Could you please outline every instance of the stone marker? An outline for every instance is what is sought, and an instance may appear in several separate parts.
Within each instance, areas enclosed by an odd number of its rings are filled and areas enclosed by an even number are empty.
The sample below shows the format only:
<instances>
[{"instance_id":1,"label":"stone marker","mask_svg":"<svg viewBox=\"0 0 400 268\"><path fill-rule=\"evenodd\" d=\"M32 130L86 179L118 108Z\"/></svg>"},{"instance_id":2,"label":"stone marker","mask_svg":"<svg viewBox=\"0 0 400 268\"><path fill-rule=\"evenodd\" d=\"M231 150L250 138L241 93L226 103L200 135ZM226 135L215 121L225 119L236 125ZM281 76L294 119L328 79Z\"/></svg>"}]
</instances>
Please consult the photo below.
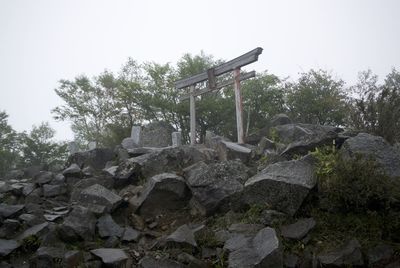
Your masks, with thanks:
<instances>
[{"instance_id":1,"label":"stone marker","mask_svg":"<svg viewBox=\"0 0 400 268\"><path fill-rule=\"evenodd\" d=\"M69 154L71 155L79 151L79 150L78 146L76 142L72 141L73 142L69 142L68 145Z\"/></svg>"},{"instance_id":2,"label":"stone marker","mask_svg":"<svg viewBox=\"0 0 400 268\"><path fill-rule=\"evenodd\" d=\"M139 146L141 146L141 130L142 130L141 126L133 126L131 132L131 137L133 140L133 142Z\"/></svg>"},{"instance_id":3,"label":"stone marker","mask_svg":"<svg viewBox=\"0 0 400 268\"><path fill-rule=\"evenodd\" d=\"M93 150L93 149L97 148L97 143L95 141L91 141L90 143L89 141L88 148L89 150Z\"/></svg>"},{"instance_id":4,"label":"stone marker","mask_svg":"<svg viewBox=\"0 0 400 268\"><path fill-rule=\"evenodd\" d=\"M172 135L172 146L174 147L181 146L182 144L182 137L181 132L173 132Z\"/></svg>"}]
</instances>

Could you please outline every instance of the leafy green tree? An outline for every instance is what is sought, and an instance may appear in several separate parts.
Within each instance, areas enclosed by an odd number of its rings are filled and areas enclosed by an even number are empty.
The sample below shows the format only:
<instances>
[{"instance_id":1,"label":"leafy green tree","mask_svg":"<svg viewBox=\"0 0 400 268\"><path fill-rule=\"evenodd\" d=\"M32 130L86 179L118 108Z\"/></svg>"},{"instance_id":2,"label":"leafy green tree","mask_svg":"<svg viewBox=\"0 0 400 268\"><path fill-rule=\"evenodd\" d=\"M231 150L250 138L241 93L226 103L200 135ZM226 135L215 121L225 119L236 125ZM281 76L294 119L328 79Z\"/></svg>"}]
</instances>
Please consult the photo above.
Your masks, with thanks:
<instances>
[{"instance_id":1,"label":"leafy green tree","mask_svg":"<svg viewBox=\"0 0 400 268\"><path fill-rule=\"evenodd\" d=\"M2 176L15 166L18 159L17 134L8 123L8 114L4 111L0 111L0 176Z\"/></svg>"},{"instance_id":2,"label":"leafy green tree","mask_svg":"<svg viewBox=\"0 0 400 268\"><path fill-rule=\"evenodd\" d=\"M61 143L53 141L55 130L51 128L49 124L44 122L37 126L33 126L33 127L29 134L24 132L19 135L19 142L21 157L19 165L25 167L28 165L45 165L50 167L55 165L64 163L67 157L67 147L66 143Z\"/></svg>"},{"instance_id":3,"label":"leafy green tree","mask_svg":"<svg viewBox=\"0 0 400 268\"><path fill-rule=\"evenodd\" d=\"M59 106L52 110L57 120L70 120L72 123L72 128L78 140L88 141L96 141L99 145L110 146L120 143L121 139L129 135L131 127L138 122L140 115L138 111L138 96L142 88L139 75L140 67L136 62L130 60L123 68L119 77L115 77L112 73L106 71L96 77L92 81L85 76L79 76L72 81L66 80L61 80L60 85L55 91L64 101L65 105Z\"/></svg>"},{"instance_id":4,"label":"leafy green tree","mask_svg":"<svg viewBox=\"0 0 400 268\"><path fill-rule=\"evenodd\" d=\"M388 74L383 84L379 85L377 76L373 74L371 70L361 72L359 75L358 83L352 87L352 91L355 96L351 102L353 110L352 109L350 124L353 128L382 136L387 140L392 143L400 141L400 74L396 69L392 69L391 73Z\"/></svg>"},{"instance_id":5,"label":"leafy green tree","mask_svg":"<svg viewBox=\"0 0 400 268\"><path fill-rule=\"evenodd\" d=\"M301 74L300 78L296 82L287 84L287 104L292 118L299 122L325 125L326 124L330 125L341 126L345 123L348 109L346 102L346 97L344 89L344 81L340 79L335 79L327 71L321 70L311 70L309 72Z\"/></svg>"},{"instance_id":6,"label":"leafy green tree","mask_svg":"<svg viewBox=\"0 0 400 268\"><path fill-rule=\"evenodd\" d=\"M271 117L279 113L286 112L285 99L285 92L281 80L276 76L266 72L257 74L256 78L249 80L243 82L242 91L243 102L245 114L246 134L253 131L260 129L266 126Z\"/></svg>"}]
</instances>

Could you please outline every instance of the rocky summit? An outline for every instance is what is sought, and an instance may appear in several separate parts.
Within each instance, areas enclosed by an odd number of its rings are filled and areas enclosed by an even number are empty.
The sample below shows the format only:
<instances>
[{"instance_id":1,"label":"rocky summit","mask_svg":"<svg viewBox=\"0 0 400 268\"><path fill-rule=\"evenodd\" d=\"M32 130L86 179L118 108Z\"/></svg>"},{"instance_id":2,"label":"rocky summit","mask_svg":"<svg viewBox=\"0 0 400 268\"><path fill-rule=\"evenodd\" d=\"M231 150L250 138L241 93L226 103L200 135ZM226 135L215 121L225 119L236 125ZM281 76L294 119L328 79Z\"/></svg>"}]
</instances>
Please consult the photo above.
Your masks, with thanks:
<instances>
[{"instance_id":1,"label":"rocky summit","mask_svg":"<svg viewBox=\"0 0 400 268\"><path fill-rule=\"evenodd\" d=\"M361 158L375 163L380 173L388 177L393 190L399 185L400 151L382 138L363 133L349 135L341 129L335 127L293 123L287 116L281 115L271 123L269 132L252 136L251 144L238 144L208 132L205 144L170 146L171 142L166 140L173 128L159 134L152 128L142 132L143 144L133 144L129 137L115 148L99 148L71 154L63 169L58 171L40 170L17 170L18 178L0 180L0 267L141 267L145 268L170 267L399 267L400 255L399 213L400 202L396 194L384 199L385 208L381 206L376 195L372 198L356 184L357 199L369 200L361 204L340 199L352 186L347 186L344 191L336 191L338 198L329 190L341 181L332 175L337 172L336 161L344 160L346 164ZM327 147L335 158L323 153ZM335 200L343 203L326 202L322 200ZM320 180L324 176L332 179Z\"/></svg>"}]
</instances>

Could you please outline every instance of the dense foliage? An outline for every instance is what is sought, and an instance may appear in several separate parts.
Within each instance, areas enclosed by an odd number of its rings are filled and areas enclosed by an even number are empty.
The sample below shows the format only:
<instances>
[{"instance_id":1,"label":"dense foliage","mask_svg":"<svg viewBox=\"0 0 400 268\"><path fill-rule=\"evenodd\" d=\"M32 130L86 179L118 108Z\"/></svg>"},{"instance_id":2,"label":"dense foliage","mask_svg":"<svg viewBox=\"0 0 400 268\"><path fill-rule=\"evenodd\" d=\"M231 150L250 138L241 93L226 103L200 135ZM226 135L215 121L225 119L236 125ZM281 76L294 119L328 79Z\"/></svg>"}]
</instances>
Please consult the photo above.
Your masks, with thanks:
<instances>
[{"instance_id":1,"label":"dense foliage","mask_svg":"<svg viewBox=\"0 0 400 268\"><path fill-rule=\"evenodd\" d=\"M63 142L56 142L53 140L55 132L49 125L48 123L42 123L38 126L33 126L32 130L28 133L25 132L19 133L12 129L7 120L8 116L4 111L0 113L0 177L4 176L9 171L15 168L33 166L41 166L45 168L51 168L61 164L66 160L67 154L66 144Z\"/></svg>"},{"instance_id":2,"label":"dense foliage","mask_svg":"<svg viewBox=\"0 0 400 268\"><path fill-rule=\"evenodd\" d=\"M202 52L198 55L185 54L176 64L139 63L129 58L118 74L106 71L91 79L86 76L79 76L73 80L61 80L56 92L64 101L64 105L56 107L53 111L56 119L71 121L77 139L85 142L94 141L101 145L108 146L118 144L124 137L128 136L132 125L140 125L153 121L165 121L181 131L185 142L189 137L189 101L179 99L185 90L175 90L174 81L199 73L222 62ZM258 73L256 78L242 82L245 133L249 134L264 127L272 116L282 112L287 113L297 122L333 125L368 131L385 137L392 143L399 139L400 98L398 94L400 83L400 74L394 69L386 78L384 84L378 85L376 76L370 71L360 73L359 80L355 86L346 87L344 81L323 70L311 70L301 74L297 80L289 82L267 72ZM196 121L198 138L200 142L205 138L206 129L232 139L236 139L236 130L234 94L231 86L225 89L198 96L196 103ZM219 80L231 79L229 74ZM198 88L206 87L206 83L201 83Z\"/></svg>"}]
</instances>

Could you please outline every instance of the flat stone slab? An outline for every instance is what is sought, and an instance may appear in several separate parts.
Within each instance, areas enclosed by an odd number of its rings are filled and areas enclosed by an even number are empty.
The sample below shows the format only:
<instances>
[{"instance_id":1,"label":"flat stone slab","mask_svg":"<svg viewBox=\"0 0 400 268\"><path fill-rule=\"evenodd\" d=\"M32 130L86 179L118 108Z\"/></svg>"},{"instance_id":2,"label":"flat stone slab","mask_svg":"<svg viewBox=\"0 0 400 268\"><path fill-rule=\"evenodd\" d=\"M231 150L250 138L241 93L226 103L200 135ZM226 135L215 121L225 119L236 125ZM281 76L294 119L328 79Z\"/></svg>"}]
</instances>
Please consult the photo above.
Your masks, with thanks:
<instances>
[{"instance_id":1,"label":"flat stone slab","mask_svg":"<svg viewBox=\"0 0 400 268\"><path fill-rule=\"evenodd\" d=\"M185 224L177 228L176 231L169 235L166 239L167 242L171 242L180 244L184 244L189 245L195 247L197 247L197 243L196 243L194 235L194 231Z\"/></svg>"},{"instance_id":2,"label":"flat stone slab","mask_svg":"<svg viewBox=\"0 0 400 268\"><path fill-rule=\"evenodd\" d=\"M10 217L14 215L20 211L24 208L24 205L11 205L3 204L4 203L0 204L0 216L4 218L6 218Z\"/></svg>"},{"instance_id":3,"label":"flat stone slab","mask_svg":"<svg viewBox=\"0 0 400 268\"><path fill-rule=\"evenodd\" d=\"M98 248L100 249L95 249L90 251L91 253L100 258L104 264L111 265L117 265L124 262L128 260L128 256L127 255L122 249L112 248Z\"/></svg>"},{"instance_id":4,"label":"flat stone slab","mask_svg":"<svg viewBox=\"0 0 400 268\"><path fill-rule=\"evenodd\" d=\"M46 232L47 232L49 223L45 222L31 227L27 229L21 234L18 237L17 235L17 240L20 241L24 240L24 239L33 235L38 236L40 236Z\"/></svg>"},{"instance_id":5,"label":"flat stone slab","mask_svg":"<svg viewBox=\"0 0 400 268\"><path fill-rule=\"evenodd\" d=\"M18 242L14 240L10 240L0 239L0 257L2 257L6 256L11 253L11 252L19 247L19 243Z\"/></svg>"}]
</instances>

